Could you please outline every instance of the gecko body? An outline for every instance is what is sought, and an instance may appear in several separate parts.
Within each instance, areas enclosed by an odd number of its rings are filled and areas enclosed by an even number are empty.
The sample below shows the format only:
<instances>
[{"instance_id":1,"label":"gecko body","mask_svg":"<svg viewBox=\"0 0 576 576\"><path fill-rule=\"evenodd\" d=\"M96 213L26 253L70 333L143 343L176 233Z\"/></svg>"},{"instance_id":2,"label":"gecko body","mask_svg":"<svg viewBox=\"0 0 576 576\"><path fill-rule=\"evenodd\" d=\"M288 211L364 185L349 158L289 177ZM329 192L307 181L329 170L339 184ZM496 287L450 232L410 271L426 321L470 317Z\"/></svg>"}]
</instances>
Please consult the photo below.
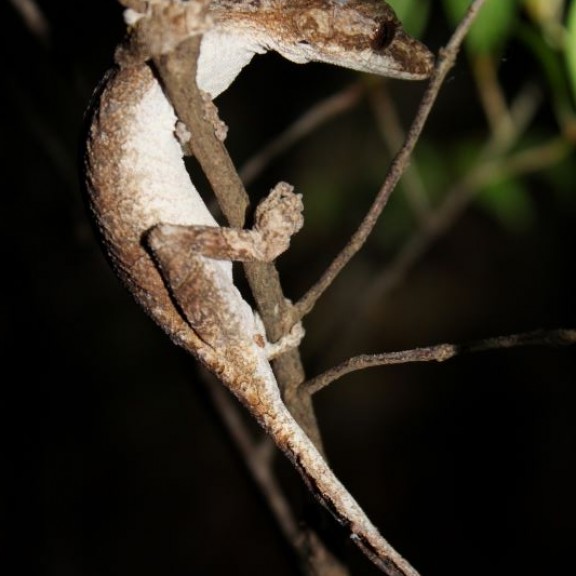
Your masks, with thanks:
<instances>
[{"instance_id":1,"label":"gecko body","mask_svg":"<svg viewBox=\"0 0 576 576\"><path fill-rule=\"evenodd\" d=\"M231 260L272 260L287 248L291 237L302 225L302 200L287 183L279 183L257 209L253 230L221 229L191 182L183 161L180 142L175 138L176 117L149 65L121 67L109 73L94 109L86 149L86 179L91 209L112 266L137 300L174 342L190 351L242 401L294 464L313 492L373 557L388 559L380 566L390 575L416 576L416 571L387 543L342 485L283 404L269 361L271 353L262 325L233 283ZM286 4L276 0L215 0L211 6L212 25L203 35L196 79L200 88L214 97L225 89L254 55L272 49L297 62L320 61L395 77L418 79L428 76L433 59L425 47L405 34L388 4L374 0L297 0ZM302 334L297 331L286 339L294 346Z\"/></svg>"}]
</instances>

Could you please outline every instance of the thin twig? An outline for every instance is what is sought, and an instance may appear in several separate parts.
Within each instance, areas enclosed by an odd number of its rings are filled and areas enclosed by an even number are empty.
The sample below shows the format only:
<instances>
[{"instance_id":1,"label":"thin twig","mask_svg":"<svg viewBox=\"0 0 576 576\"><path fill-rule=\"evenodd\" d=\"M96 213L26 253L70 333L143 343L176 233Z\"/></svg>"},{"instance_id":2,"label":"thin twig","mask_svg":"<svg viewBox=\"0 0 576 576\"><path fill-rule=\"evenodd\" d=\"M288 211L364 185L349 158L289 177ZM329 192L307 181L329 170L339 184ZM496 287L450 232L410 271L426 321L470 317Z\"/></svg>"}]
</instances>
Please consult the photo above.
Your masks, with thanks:
<instances>
[{"instance_id":1,"label":"thin twig","mask_svg":"<svg viewBox=\"0 0 576 576\"><path fill-rule=\"evenodd\" d=\"M256 178L272 160L283 153L297 142L304 138L324 123L354 107L358 102L364 93L364 85L360 82L356 82L327 97L305 111L296 121L253 156L240 168L239 173L242 180L246 186L253 182Z\"/></svg>"},{"instance_id":2,"label":"thin twig","mask_svg":"<svg viewBox=\"0 0 576 576\"><path fill-rule=\"evenodd\" d=\"M473 71L480 100L492 134L496 140L509 140L511 133L515 132L513 122L507 106L505 97L498 80L496 66L492 55L482 55L471 58L471 67Z\"/></svg>"},{"instance_id":3,"label":"thin twig","mask_svg":"<svg viewBox=\"0 0 576 576\"><path fill-rule=\"evenodd\" d=\"M31 33L43 43L48 44L50 40L51 32L50 24L42 11L39 7L35 0L10 0L14 8L20 15Z\"/></svg>"},{"instance_id":4,"label":"thin twig","mask_svg":"<svg viewBox=\"0 0 576 576\"><path fill-rule=\"evenodd\" d=\"M406 136L405 132L401 124L398 112L386 82L381 82L373 87L369 94L369 100L376 118L381 136L390 153L394 154L402 145ZM430 204L424 183L413 159L412 159L403 176L402 187L409 204L418 222L424 222L430 209Z\"/></svg>"},{"instance_id":5,"label":"thin twig","mask_svg":"<svg viewBox=\"0 0 576 576\"><path fill-rule=\"evenodd\" d=\"M199 48L199 36L180 43L175 51L166 56L154 60L159 70L169 97L181 120L185 123L192 135L190 142L195 156L198 160L218 200L219 205L230 224L235 227L243 227L245 216L249 203L249 198L225 146L215 137L213 126L204 116L204 106L202 97L195 83L188 81L196 76L194 58ZM251 262L244 265L246 275L270 340L275 341L290 330L286 320L290 306L283 293L277 270L272 263ZM320 434L313 409L308 397L298 394L298 387L304 379L304 371L297 349L292 349L274 361L274 369L287 406L295 418L320 451L323 451Z\"/></svg>"},{"instance_id":6,"label":"thin twig","mask_svg":"<svg viewBox=\"0 0 576 576\"><path fill-rule=\"evenodd\" d=\"M206 372L204 380L215 407L223 422L232 441L240 453L249 473L266 502L284 538L292 547L307 572L320 576L322 569L328 576L350 576L347 568L328 549L315 531L310 528L304 528L296 518L292 508L275 476L273 465L277 452L276 447L269 436L255 439L241 417L239 404L235 400L213 376Z\"/></svg>"},{"instance_id":7,"label":"thin twig","mask_svg":"<svg viewBox=\"0 0 576 576\"><path fill-rule=\"evenodd\" d=\"M354 340L360 327L365 326L364 320L378 304L381 308L384 298L401 284L415 265L428 251L437 239L450 229L484 186L499 179L514 177L550 166L559 161L569 153L571 148L568 142L557 139L529 150L520 151L516 155L505 158L502 157L514 146L531 122L542 100L542 94L538 87L530 83L522 88L511 104L509 113L514 130L498 134L493 133L477 155L476 164L446 193L443 202L430 212L418 231L414 234L396 254L394 258L376 277L372 278L362 297L353 303L353 310L348 313L358 320L344 332L334 348L347 348L347 343Z\"/></svg>"},{"instance_id":8,"label":"thin twig","mask_svg":"<svg viewBox=\"0 0 576 576\"><path fill-rule=\"evenodd\" d=\"M417 362L428 362L432 361L443 362L454 357L459 354L524 346L563 346L576 344L576 330L567 329L549 330L542 330L519 334L485 339L467 344L451 344L447 343L428 347L370 355L359 355L351 358L333 368L306 382L304 388L310 394L314 394L348 373L379 366Z\"/></svg>"},{"instance_id":9,"label":"thin twig","mask_svg":"<svg viewBox=\"0 0 576 576\"><path fill-rule=\"evenodd\" d=\"M256 443L239 414L238 406L223 386L212 377L207 376L205 380L208 385L208 389L214 403L234 443L242 455L242 459L266 501L278 525L287 541L296 549L302 548L302 534L291 508L275 478L272 468L272 462L275 449L273 442L268 436Z\"/></svg>"},{"instance_id":10,"label":"thin twig","mask_svg":"<svg viewBox=\"0 0 576 576\"><path fill-rule=\"evenodd\" d=\"M407 167L410 156L420 135L447 73L453 66L463 40L485 0L473 0L466 14L458 26L445 48L440 51L438 61L422 100L416 116L409 131L404 145L393 160L387 176L373 203L360 226L352 236L349 242L333 261L319 280L302 298L291 311L291 324L303 317L312 310L317 301L355 254L361 249L376 223L397 183Z\"/></svg>"}]
</instances>

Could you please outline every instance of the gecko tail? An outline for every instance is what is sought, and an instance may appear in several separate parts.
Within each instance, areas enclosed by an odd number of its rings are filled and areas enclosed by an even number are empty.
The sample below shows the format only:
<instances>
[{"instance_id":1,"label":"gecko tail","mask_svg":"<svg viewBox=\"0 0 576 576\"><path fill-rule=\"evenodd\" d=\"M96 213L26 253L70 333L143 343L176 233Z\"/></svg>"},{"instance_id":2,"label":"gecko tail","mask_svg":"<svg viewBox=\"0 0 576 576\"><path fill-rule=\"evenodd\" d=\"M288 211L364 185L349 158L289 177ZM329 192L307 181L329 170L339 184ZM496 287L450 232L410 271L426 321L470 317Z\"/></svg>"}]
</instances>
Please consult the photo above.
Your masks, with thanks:
<instances>
[{"instance_id":1,"label":"gecko tail","mask_svg":"<svg viewBox=\"0 0 576 576\"><path fill-rule=\"evenodd\" d=\"M328 510L338 523L348 529L352 540L373 563L389 576L419 576L418 572L395 550L372 523L360 506L336 476L323 457L286 408L282 403L282 409L271 417L270 412L261 419L261 424L272 437L279 448L293 464L316 499Z\"/></svg>"}]
</instances>

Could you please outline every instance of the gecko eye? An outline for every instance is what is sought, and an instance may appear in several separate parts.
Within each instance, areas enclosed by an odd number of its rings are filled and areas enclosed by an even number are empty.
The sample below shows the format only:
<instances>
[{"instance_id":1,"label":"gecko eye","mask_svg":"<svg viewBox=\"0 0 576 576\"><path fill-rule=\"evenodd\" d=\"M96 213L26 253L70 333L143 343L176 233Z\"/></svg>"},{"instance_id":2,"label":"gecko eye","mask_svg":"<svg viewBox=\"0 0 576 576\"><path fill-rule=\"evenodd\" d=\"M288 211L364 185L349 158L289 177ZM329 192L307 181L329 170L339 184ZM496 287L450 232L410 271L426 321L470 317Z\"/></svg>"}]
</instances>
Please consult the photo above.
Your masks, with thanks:
<instances>
[{"instance_id":1,"label":"gecko eye","mask_svg":"<svg viewBox=\"0 0 576 576\"><path fill-rule=\"evenodd\" d=\"M397 28L397 24L393 21L388 20L381 23L378 28L371 41L371 48L378 52L385 50L392 42L395 36Z\"/></svg>"}]
</instances>

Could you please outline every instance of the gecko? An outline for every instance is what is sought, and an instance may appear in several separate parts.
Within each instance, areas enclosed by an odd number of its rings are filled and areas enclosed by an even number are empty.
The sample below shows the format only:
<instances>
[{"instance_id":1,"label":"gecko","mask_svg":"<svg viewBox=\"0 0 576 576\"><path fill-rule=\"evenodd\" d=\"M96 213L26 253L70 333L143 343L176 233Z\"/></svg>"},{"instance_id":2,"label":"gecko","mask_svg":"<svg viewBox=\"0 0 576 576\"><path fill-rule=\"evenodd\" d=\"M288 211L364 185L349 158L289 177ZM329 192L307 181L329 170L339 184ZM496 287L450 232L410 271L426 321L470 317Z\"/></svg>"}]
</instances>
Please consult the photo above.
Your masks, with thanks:
<instances>
[{"instance_id":1,"label":"gecko","mask_svg":"<svg viewBox=\"0 0 576 576\"><path fill-rule=\"evenodd\" d=\"M90 209L105 251L116 273L147 313L178 345L195 355L246 407L294 465L314 495L349 531L351 537L383 571L392 576L417 576L417 571L387 542L339 480L284 405L269 360L300 341L304 332L299 325L275 344L268 343L261 321L234 284L231 261L272 261L288 248L291 237L303 226L303 201L286 182L278 183L256 209L253 228L244 230L220 227L191 181L183 160L182 143L177 134L178 120L149 62L137 65L116 67L108 73L92 108L84 157L85 179ZM208 25L203 28L196 80L200 89L214 98L224 91L255 55L274 50L294 63L321 62L398 79L421 80L430 76L434 57L424 45L408 35L387 3L380 0L214 0L209 4ZM128 10L125 17L135 23L147 15Z\"/></svg>"}]
</instances>

